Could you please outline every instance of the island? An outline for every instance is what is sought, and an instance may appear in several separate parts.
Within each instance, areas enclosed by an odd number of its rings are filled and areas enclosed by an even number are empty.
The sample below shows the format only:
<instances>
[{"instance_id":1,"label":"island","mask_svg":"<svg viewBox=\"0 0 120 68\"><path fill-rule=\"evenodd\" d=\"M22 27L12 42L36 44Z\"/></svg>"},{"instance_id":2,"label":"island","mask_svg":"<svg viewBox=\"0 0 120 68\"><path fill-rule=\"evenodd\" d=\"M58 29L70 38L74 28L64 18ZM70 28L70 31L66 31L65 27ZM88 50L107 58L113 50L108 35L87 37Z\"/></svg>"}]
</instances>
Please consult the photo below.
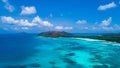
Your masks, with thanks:
<instances>
[{"instance_id":1,"label":"island","mask_svg":"<svg viewBox=\"0 0 120 68\"><path fill-rule=\"evenodd\" d=\"M49 37L55 38L58 37L70 37L75 36L71 33L70 33L63 31L49 31L47 32L43 32L37 35L40 35L38 36Z\"/></svg>"},{"instance_id":2,"label":"island","mask_svg":"<svg viewBox=\"0 0 120 68\"><path fill-rule=\"evenodd\" d=\"M91 39L104 40L114 42L120 43L120 33L106 33L99 36L82 36L74 35L73 33L69 33L64 31L50 31L46 32L43 32L37 35L44 37L49 37L54 38L61 37L74 38L87 38Z\"/></svg>"}]
</instances>

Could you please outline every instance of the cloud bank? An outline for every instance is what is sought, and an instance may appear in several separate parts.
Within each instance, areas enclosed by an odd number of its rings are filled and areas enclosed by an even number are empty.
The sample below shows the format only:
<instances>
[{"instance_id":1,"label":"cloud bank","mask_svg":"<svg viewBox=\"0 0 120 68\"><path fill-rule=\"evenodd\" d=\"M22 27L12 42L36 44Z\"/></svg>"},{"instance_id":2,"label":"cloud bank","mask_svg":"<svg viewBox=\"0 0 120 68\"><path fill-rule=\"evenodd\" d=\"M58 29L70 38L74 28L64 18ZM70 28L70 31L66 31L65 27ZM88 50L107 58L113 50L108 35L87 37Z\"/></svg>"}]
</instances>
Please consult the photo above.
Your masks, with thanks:
<instances>
[{"instance_id":1,"label":"cloud bank","mask_svg":"<svg viewBox=\"0 0 120 68\"><path fill-rule=\"evenodd\" d=\"M13 12L14 10L14 6L11 5L8 1L9 0L2 0L2 2L6 5L4 6L6 10L7 9L9 12Z\"/></svg>"},{"instance_id":2,"label":"cloud bank","mask_svg":"<svg viewBox=\"0 0 120 68\"><path fill-rule=\"evenodd\" d=\"M2 16L1 19L2 22L6 24L10 24L20 26L27 27L40 26L52 27L54 25L52 24L48 21L46 21L42 20L39 16L34 17L30 23L27 19L15 19L12 17L6 16Z\"/></svg>"},{"instance_id":3,"label":"cloud bank","mask_svg":"<svg viewBox=\"0 0 120 68\"><path fill-rule=\"evenodd\" d=\"M105 10L116 7L117 5L113 2L110 3L105 5L100 5L98 8L98 10Z\"/></svg>"},{"instance_id":4,"label":"cloud bank","mask_svg":"<svg viewBox=\"0 0 120 68\"><path fill-rule=\"evenodd\" d=\"M27 7L23 6L22 7L21 6L22 10L20 14L22 15L26 15L35 14L37 13L36 8L33 6L25 6Z\"/></svg>"},{"instance_id":5,"label":"cloud bank","mask_svg":"<svg viewBox=\"0 0 120 68\"><path fill-rule=\"evenodd\" d=\"M87 21L85 20L79 20L75 23L80 24L87 24Z\"/></svg>"},{"instance_id":6,"label":"cloud bank","mask_svg":"<svg viewBox=\"0 0 120 68\"><path fill-rule=\"evenodd\" d=\"M56 26L55 29L58 30L69 30L73 29L73 27L69 27L61 26Z\"/></svg>"}]
</instances>

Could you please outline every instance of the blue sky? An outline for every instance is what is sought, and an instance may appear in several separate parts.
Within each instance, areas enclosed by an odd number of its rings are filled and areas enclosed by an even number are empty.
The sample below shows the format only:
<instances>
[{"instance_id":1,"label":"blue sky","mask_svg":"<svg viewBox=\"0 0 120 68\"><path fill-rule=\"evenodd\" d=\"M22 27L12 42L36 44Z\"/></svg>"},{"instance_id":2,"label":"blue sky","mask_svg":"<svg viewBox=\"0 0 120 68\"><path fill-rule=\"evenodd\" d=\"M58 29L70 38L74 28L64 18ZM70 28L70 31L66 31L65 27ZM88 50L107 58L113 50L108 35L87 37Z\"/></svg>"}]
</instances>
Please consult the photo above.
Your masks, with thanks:
<instances>
[{"instance_id":1,"label":"blue sky","mask_svg":"<svg viewBox=\"0 0 120 68\"><path fill-rule=\"evenodd\" d=\"M1 0L0 3L0 33L7 33L22 32L26 32L33 33L47 31L51 30L60 31L64 31L80 33L94 33L113 32L120 32L120 1L118 0L79 0L26 0Z\"/></svg>"}]
</instances>

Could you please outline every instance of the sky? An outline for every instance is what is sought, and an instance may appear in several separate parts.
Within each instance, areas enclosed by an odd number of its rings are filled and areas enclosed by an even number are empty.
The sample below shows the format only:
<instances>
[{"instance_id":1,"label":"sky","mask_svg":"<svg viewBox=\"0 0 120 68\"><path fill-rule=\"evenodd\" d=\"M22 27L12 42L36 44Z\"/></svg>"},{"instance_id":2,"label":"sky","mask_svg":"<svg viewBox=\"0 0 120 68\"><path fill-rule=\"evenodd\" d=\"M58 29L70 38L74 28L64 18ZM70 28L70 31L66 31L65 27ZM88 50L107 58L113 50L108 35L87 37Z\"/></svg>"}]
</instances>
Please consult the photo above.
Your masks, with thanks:
<instances>
[{"instance_id":1,"label":"sky","mask_svg":"<svg viewBox=\"0 0 120 68\"><path fill-rule=\"evenodd\" d=\"M16 33L23 32L32 33L36 33L48 31L64 31L78 33L108 33L115 32L113 33L120 32L120 0L26 0L0 0L0 33Z\"/></svg>"}]
</instances>

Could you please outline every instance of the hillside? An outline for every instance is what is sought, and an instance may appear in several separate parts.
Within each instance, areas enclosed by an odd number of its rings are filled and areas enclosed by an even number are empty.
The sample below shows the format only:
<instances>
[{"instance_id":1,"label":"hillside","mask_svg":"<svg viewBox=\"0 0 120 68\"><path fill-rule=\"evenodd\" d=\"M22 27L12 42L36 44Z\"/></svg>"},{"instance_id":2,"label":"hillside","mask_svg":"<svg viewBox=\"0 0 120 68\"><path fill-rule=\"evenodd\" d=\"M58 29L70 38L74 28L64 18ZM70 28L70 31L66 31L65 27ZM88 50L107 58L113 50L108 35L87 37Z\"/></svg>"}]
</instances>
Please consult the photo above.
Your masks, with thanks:
<instances>
[{"instance_id":1,"label":"hillside","mask_svg":"<svg viewBox=\"0 0 120 68\"><path fill-rule=\"evenodd\" d=\"M49 37L70 37L74 36L70 33L62 31L61 32L59 31L50 31L46 32L43 32L37 35L40 35L38 36Z\"/></svg>"}]
</instances>

